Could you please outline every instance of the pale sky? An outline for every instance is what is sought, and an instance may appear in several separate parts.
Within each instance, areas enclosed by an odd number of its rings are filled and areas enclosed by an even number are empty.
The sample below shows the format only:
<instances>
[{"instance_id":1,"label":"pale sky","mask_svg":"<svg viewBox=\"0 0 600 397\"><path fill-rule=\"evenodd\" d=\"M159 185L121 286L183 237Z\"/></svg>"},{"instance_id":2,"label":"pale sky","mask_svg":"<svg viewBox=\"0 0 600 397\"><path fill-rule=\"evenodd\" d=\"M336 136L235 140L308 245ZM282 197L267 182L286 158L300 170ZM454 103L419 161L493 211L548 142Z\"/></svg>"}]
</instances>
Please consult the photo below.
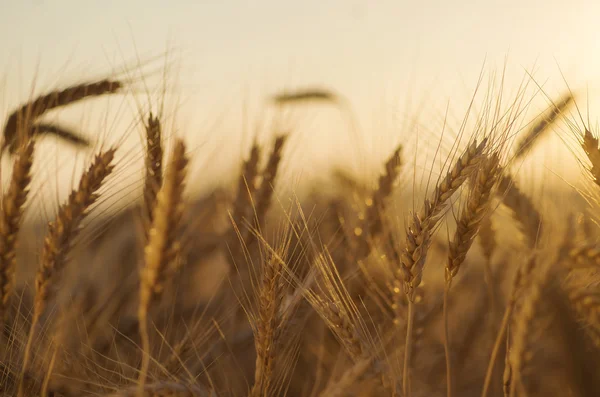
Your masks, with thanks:
<instances>
[{"instance_id":1,"label":"pale sky","mask_svg":"<svg viewBox=\"0 0 600 397\"><path fill-rule=\"evenodd\" d=\"M239 159L244 103L248 106L247 124L250 130L263 113L265 98L283 88L311 86L329 87L347 98L365 139L361 144L362 152L380 162L404 136L420 135L430 140L441 128L441 119L448 103L455 122L461 118L484 62L484 70L500 72L506 59L509 92L522 80L525 70L530 71L554 99L565 90L560 69L571 87L589 93L592 120L596 120L600 82L600 31L597 27L600 3L594 1L522 0L386 1L340 0L308 1L104 0L0 0L0 67L0 117L29 97L35 77L36 94L93 77L102 77L141 56L144 60L171 50L169 58L175 65L169 72L173 94L170 109L177 109L175 133L186 136L195 152L194 171L212 175ZM297 174L314 172L318 167L309 164L335 164L353 158L340 142L349 141L349 118L330 108L310 107L294 112L294 119L302 133L293 143ZM118 138L131 124L134 108L121 97L98 101L57 114L63 120ZM47 156L70 176L73 168L64 149L55 161L58 150ZM423 99L427 102L417 127L407 131L406 123ZM547 106L542 95L533 105L532 114ZM144 70L161 71L164 57ZM139 128L130 133L132 146L139 141ZM113 115L115 122L109 121L107 114Z\"/></svg>"}]
</instances>

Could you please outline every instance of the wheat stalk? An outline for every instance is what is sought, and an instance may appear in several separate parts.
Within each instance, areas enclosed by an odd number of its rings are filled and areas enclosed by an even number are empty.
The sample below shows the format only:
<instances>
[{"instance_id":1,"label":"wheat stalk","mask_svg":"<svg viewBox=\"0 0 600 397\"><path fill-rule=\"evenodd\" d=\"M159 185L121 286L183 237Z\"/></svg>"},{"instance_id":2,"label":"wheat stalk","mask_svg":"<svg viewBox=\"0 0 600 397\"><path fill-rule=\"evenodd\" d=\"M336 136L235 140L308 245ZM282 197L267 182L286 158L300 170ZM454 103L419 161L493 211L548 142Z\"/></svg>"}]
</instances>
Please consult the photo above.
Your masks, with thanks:
<instances>
[{"instance_id":1,"label":"wheat stalk","mask_svg":"<svg viewBox=\"0 0 600 397\"><path fill-rule=\"evenodd\" d=\"M145 249L144 264L140 272L140 281L138 315L138 319L142 341L143 359L139 382L141 392L144 386L148 370L150 357L150 344L148 332L148 313L151 303L161 295L167 282L171 279L174 268L173 264L180 250L180 245L177 232L183 212L183 194L188 160L185 153L185 143L181 140L177 140L166 172L164 183L158 193L155 207L153 212L154 218L149 234L149 238Z\"/></svg>"},{"instance_id":2,"label":"wheat stalk","mask_svg":"<svg viewBox=\"0 0 600 397\"><path fill-rule=\"evenodd\" d=\"M475 182L471 190L461 216L457 223L457 228L453 240L450 244L448 258L445 269L445 284L443 306L446 366L447 374L447 393L448 397L452 396L452 379L450 349L448 326L448 297L452 281L458 272L479 230L480 225L483 219L487 214L490 203L492 190L496 184L500 171L499 158L497 154L493 154L482 162L481 167L475 178Z\"/></svg>"},{"instance_id":3,"label":"wheat stalk","mask_svg":"<svg viewBox=\"0 0 600 397\"><path fill-rule=\"evenodd\" d=\"M168 382L159 382L151 384L145 385L143 389L141 396L137 387L133 387L113 393L105 395L104 397L133 397L137 396L146 397L209 397L214 396L214 394L198 386L186 385L180 383Z\"/></svg>"},{"instance_id":4,"label":"wheat stalk","mask_svg":"<svg viewBox=\"0 0 600 397\"><path fill-rule=\"evenodd\" d=\"M506 307L498 333L496 337L488 365L485 377L481 396L486 397L488 393L492 378L493 371L500 348L505 335L507 332L511 318L517 302L518 294L525 280L529 278L537 266L538 259L536 255L531 255L529 259L516 270L511 286L511 290ZM507 356L506 360L507 364L507 368L509 368L510 364Z\"/></svg>"},{"instance_id":5,"label":"wheat stalk","mask_svg":"<svg viewBox=\"0 0 600 397\"><path fill-rule=\"evenodd\" d=\"M116 149L113 148L97 155L88 169L82 176L77 190L73 190L66 202L60 207L55 221L49 223L48 232L45 238L40 267L37 272L35 282L35 292L33 316L31 323L27 344L25 350L22 370L24 374L28 368L30 357L31 345L39 319L52 295L51 288L66 264L68 254L71 248L73 240L79 231L81 222L87 214L89 207L95 203L98 198L97 192L101 187L106 178L113 170L112 163ZM23 377L20 378L18 396L23 396Z\"/></svg>"},{"instance_id":6,"label":"wheat stalk","mask_svg":"<svg viewBox=\"0 0 600 397\"><path fill-rule=\"evenodd\" d=\"M527 352L530 346L533 332L531 329L533 322L538 313L539 307L539 303L543 297L543 290L548 281L550 270L550 265L538 267L539 271L535 275L530 284L529 289L525 295L523 301L515 327L513 342L509 355L509 360L511 372L510 385L510 397L515 396L517 386L523 389L522 378L523 370L530 360L530 356Z\"/></svg>"},{"instance_id":7,"label":"wheat stalk","mask_svg":"<svg viewBox=\"0 0 600 397\"><path fill-rule=\"evenodd\" d=\"M487 138L478 144L475 139L463 154L449 171L441 182L436 186L431 200L425 199L424 207L419 213L413 213L406 231L406 245L400 258L401 260L396 273L396 279L402 281L405 293L409 300L403 382L403 394L408 397L408 374L410 363L412 332L414 312L414 294L421 281L422 273L430 243L430 235L439 219L439 215L448 199L459 189L462 184L473 172L480 163L487 142ZM398 294L394 303L398 308L400 304Z\"/></svg>"}]
</instances>

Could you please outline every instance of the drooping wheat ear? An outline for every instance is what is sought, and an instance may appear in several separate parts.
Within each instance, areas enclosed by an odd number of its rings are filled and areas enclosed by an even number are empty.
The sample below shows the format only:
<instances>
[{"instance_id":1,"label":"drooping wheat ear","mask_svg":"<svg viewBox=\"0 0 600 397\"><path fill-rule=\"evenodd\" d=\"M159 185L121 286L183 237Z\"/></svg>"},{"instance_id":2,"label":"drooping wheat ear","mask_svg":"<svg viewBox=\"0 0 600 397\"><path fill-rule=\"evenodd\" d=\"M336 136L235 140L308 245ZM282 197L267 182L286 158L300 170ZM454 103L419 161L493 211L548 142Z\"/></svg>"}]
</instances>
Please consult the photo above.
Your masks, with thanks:
<instances>
[{"instance_id":1,"label":"drooping wheat ear","mask_svg":"<svg viewBox=\"0 0 600 397\"><path fill-rule=\"evenodd\" d=\"M400 144L388 159L385 164L385 172L379 177L377 189L373 193L371 198L367 200L367 208L361 230L367 233L369 238L372 239L379 237L383 230L383 214L385 210L386 202L392 192L395 183L399 175L402 164L401 157L402 147ZM359 238L358 241L357 255L356 259L360 260L368 256L370 253L372 246L366 237L364 238Z\"/></svg>"},{"instance_id":2,"label":"drooping wheat ear","mask_svg":"<svg viewBox=\"0 0 600 397\"><path fill-rule=\"evenodd\" d=\"M478 144L475 139L434 190L432 198L425 200L423 209L417 213L413 213L406 231L406 246L401 256L401 262L397 274L398 279L403 281L404 290L411 301L414 296L414 292L421 282L421 276L430 242L430 234L435 227L440 218L440 214L446 202L460 187L463 183L479 166L487 142L487 138Z\"/></svg>"},{"instance_id":3,"label":"drooping wheat ear","mask_svg":"<svg viewBox=\"0 0 600 397\"><path fill-rule=\"evenodd\" d=\"M594 137L591 132L587 129L585 129L584 136L581 144L587 156L591 163L591 167L589 170L594 182L598 185L600 185L600 151L598 138Z\"/></svg>"},{"instance_id":4,"label":"drooping wheat ear","mask_svg":"<svg viewBox=\"0 0 600 397\"><path fill-rule=\"evenodd\" d=\"M543 117L537 122L531 126L523 138L518 143L515 154L515 160L527 154L535 142L540 138L542 134L548 130L551 125L557 121L559 117L568 107L574 101L574 96L570 93L568 93L556 104L551 105L549 109Z\"/></svg>"},{"instance_id":5,"label":"drooping wheat ear","mask_svg":"<svg viewBox=\"0 0 600 397\"><path fill-rule=\"evenodd\" d=\"M121 90L124 86L122 82L105 79L99 81L74 85L61 90L52 92L41 96L21 106L9 115L3 131L4 143L3 150L8 148L13 155L19 144L17 132L34 132L32 127L36 120L38 118L50 110L77 102L90 97L99 96L116 93Z\"/></svg>"},{"instance_id":6,"label":"drooping wheat ear","mask_svg":"<svg viewBox=\"0 0 600 397\"><path fill-rule=\"evenodd\" d=\"M23 365L23 374L27 369L29 363L31 346L37 324L52 294L51 288L65 266L72 244L80 229L80 225L87 214L89 207L93 205L99 197L97 193L114 167L112 163L116 149L114 148L97 155L89 168L82 176L77 190L72 191L67 201L60 207L55 221L49 223L48 232L45 238L40 267L37 272L35 280L35 291L33 315L27 344L25 349ZM18 395L22 396L23 391L21 378Z\"/></svg>"},{"instance_id":7,"label":"drooping wheat ear","mask_svg":"<svg viewBox=\"0 0 600 397\"><path fill-rule=\"evenodd\" d=\"M255 217L260 227L260 222L264 222L264 219L269 209L274 190L275 182L278 172L284 146L287 139L287 135L278 135L275 140L273 148L271 152L267 163L262 173L262 182L256 194L255 205Z\"/></svg>"},{"instance_id":8,"label":"drooping wheat ear","mask_svg":"<svg viewBox=\"0 0 600 397\"><path fill-rule=\"evenodd\" d=\"M256 327L255 347L256 349L256 362L254 383L250 396L257 397L271 395L270 389L274 367L278 342L281 331L283 327L280 309L282 305L284 294L284 285L282 275L282 266L279 258L272 258L263 265L263 269L262 282L258 293L259 303L259 310Z\"/></svg>"},{"instance_id":9,"label":"drooping wheat ear","mask_svg":"<svg viewBox=\"0 0 600 397\"><path fill-rule=\"evenodd\" d=\"M430 235L440 218L440 214L447 200L453 195L480 164L488 140L486 137L480 144L475 139L454 165L447 173L442 181L436 186L431 200L425 199L424 208L417 213L413 213L406 231L406 245L400 257L400 263L395 274L396 281L402 284L408 300L407 328L403 376L403 392L405 396L409 395L408 387L409 383L408 374L410 364L415 291L421 282L422 273L430 243ZM395 307L400 307L400 294L395 294Z\"/></svg>"},{"instance_id":10,"label":"drooping wheat ear","mask_svg":"<svg viewBox=\"0 0 600 397\"><path fill-rule=\"evenodd\" d=\"M180 250L180 243L177 232L183 213L183 194L188 161L185 151L186 147L182 140L177 140L170 159L163 184L157 195L156 203L153 213L153 221L149 233L149 237L145 250L144 262L140 274L140 282L138 314L138 319L144 357L140 374L140 387L143 388L148 369L150 354L150 345L148 333L148 313L151 303L159 297L170 279L175 268L174 263Z\"/></svg>"},{"instance_id":11,"label":"drooping wheat ear","mask_svg":"<svg viewBox=\"0 0 600 397\"><path fill-rule=\"evenodd\" d=\"M149 384L144 387L140 395L137 387L133 387L113 393L105 395L104 397L134 397L138 396L147 397L210 397L214 395L205 389L197 386L193 386L170 382L161 382L157 383Z\"/></svg>"},{"instance_id":12,"label":"drooping wheat ear","mask_svg":"<svg viewBox=\"0 0 600 397\"><path fill-rule=\"evenodd\" d=\"M294 104L319 101L320 102L335 102L338 100L337 96L333 93L329 91L321 89L305 89L292 92L286 92L275 95L273 98L274 103L279 105L290 104Z\"/></svg>"},{"instance_id":13,"label":"drooping wheat ear","mask_svg":"<svg viewBox=\"0 0 600 397\"><path fill-rule=\"evenodd\" d=\"M525 195L518 187L511 177L505 174L500 179L498 192L503 195L503 204L512 210L515 219L518 223L525 239L525 243L528 248L535 248L538 237L542 231L542 226L540 214L530 198Z\"/></svg>"},{"instance_id":14,"label":"drooping wheat ear","mask_svg":"<svg viewBox=\"0 0 600 397\"><path fill-rule=\"evenodd\" d=\"M144 214L146 225L146 234L153 220L153 216L152 212L155 207L157 193L162 185L163 175L163 159L162 130L160 120L150 113L146 125L145 123L146 139L145 178L144 191Z\"/></svg>"},{"instance_id":15,"label":"drooping wheat ear","mask_svg":"<svg viewBox=\"0 0 600 397\"><path fill-rule=\"evenodd\" d=\"M2 296L0 304L0 325L4 323L5 313L14 288L15 280L16 254L16 249L18 241L18 236L23 216L24 208L29 191L29 185L31 181L31 169L33 161L34 147L34 140L30 140L26 145L20 147L17 152L17 156L14 161L11 180L8 190L2 201L2 209L0 213L0 277Z\"/></svg>"},{"instance_id":16,"label":"drooping wheat ear","mask_svg":"<svg viewBox=\"0 0 600 397\"><path fill-rule=\"evenodd\" d=\"M450 243L448 258L445 269L445 278L446 284L444 293L443 308L445 339L445 349L447 372L447 396L452 396L452 386L450 347L448 327L448 296L452 280L459 270L478 232L482 220L488 212L492 191L498 179L500 173L499 156L495 153L484 159L476 175L475 180L457 224L457 228L453 239Z\"/></svg>"}]
</instances>

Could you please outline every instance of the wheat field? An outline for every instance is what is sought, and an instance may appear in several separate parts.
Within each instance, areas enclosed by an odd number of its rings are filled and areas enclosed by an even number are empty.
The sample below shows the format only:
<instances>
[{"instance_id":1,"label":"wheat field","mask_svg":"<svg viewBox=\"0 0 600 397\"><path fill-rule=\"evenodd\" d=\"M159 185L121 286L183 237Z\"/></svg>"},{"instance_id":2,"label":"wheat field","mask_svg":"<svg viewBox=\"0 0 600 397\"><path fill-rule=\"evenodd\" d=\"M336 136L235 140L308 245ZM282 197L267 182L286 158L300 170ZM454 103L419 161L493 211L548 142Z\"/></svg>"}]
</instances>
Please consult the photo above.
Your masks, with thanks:
<instances>
[{"instance_id":1,"label":"wheat field","mask_svg":"<svg viewBox=\"0 0 600 397\"><path fill-rule=\"evenodd\" d=\"M127 83L108 78L56 89L15 107L4 124L2 154L12 165L0 212L0 318L3 323L0 351L0 392L6 396L408 396L597 396L600 389L600 250L596 223L600 193L600 150L597 132L577 111L578 99L570 92L553 100L545 113L522 123L523 95L502 103L493 93L482 103L473 123L467 123L451 138L439 138L438 170L431 166L425 184L416 184L411 162L426 154L403 142L390 150L377 179L365 182L337 170L302 194L279 195L286 182L281 170L289 155L291 131L275 131L270 143L255 141L240 162L235 180L198 197L186 194L190 186L203 183L188 172L193 155L184 139L175 137L168 145L164 114L148 111L139 115L145 140L138 159L145 169L138 201L111 214L93 216L126 165L117 161L119 146L95 147L79 132L41 120L45 114L91 98L118 93ZM36 198L33 186L41 141L51 135L80 151L96 151L69 195L46 223L28 224L24 221ZM519 165L562 122L564 142L580 164L584 179L581 187L565 183L561 191L532 196L519 174ZM278 106L294 106L306 102L332 102L338 99L328 91L303 90L274 96Z\"/></svg>"}]
</instances>

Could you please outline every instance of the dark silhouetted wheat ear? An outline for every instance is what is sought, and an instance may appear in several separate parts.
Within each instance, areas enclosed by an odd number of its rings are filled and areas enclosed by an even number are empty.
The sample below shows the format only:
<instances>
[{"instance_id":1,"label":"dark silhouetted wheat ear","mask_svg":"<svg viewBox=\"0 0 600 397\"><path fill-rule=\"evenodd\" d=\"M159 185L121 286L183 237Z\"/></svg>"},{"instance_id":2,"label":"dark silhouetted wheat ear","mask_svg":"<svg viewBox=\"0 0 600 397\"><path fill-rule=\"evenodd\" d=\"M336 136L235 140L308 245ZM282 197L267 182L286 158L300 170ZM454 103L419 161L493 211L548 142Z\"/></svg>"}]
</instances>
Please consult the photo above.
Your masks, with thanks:
<instances>
[{"instance_id":1,"label":"dark silhouetted wheat ear","mask_svg":"<svg viewBox=\"0 0 600 397\"><path fill-rule=\"evenodd\" d=\"M10 153L14 153L20 144L18 141L18 132L30 133L35 131L34 126L36 119L53 109L66 106L90 97L95 97L118 92L123 88L123 83L105 79L94 82L75 85L37 97L37 98L21 106L10 114L8 118L3 131L4 145L3 150L9 148ZM45 131L51 133L51 131Z\"/></svg>"}]
</instances>

